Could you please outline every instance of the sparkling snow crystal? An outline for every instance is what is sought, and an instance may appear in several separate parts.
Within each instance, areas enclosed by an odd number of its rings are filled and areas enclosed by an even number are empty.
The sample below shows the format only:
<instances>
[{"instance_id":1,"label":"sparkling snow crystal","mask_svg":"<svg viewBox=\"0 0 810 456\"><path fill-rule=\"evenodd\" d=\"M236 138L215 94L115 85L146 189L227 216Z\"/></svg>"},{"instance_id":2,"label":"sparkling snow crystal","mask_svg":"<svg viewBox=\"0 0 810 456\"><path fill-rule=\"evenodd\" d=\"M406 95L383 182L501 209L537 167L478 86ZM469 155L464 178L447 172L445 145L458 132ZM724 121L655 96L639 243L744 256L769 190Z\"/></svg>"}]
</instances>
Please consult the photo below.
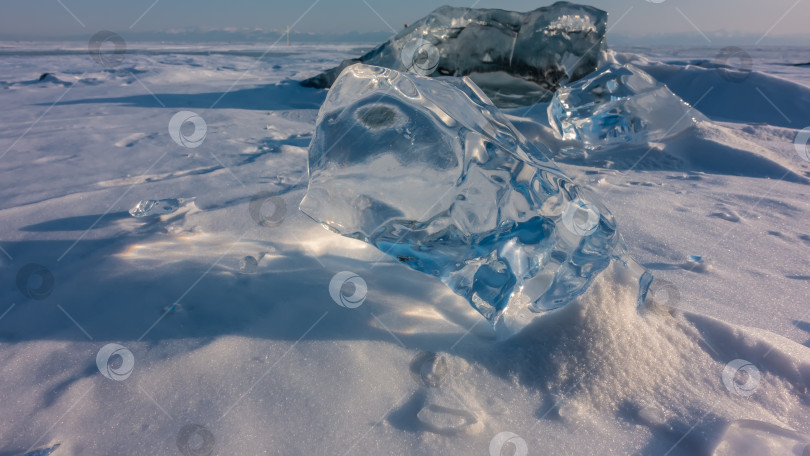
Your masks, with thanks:
<instances>
[{"instance_id":1,"label":"sparkling snow crystal","mask_svg":"<svg viewBox=\"0 0 810 456\"><path fill-rule=\"evenodd\" d=\"M432 78L359 64L347 68L335 83L321 109L309 151L309 187L300 209L327 227L346 236L364 240L412 268L439 278L494 324L506 319L510 328L517 318L528 322L526 310L540 312L560 307L584 291L595 275L606 267L621 244L611 215L596 199L586 194L546 158L547 148L529 144L469 78ZM516 303L505 313L509 302Z\"/></svg>"}]
</instances>

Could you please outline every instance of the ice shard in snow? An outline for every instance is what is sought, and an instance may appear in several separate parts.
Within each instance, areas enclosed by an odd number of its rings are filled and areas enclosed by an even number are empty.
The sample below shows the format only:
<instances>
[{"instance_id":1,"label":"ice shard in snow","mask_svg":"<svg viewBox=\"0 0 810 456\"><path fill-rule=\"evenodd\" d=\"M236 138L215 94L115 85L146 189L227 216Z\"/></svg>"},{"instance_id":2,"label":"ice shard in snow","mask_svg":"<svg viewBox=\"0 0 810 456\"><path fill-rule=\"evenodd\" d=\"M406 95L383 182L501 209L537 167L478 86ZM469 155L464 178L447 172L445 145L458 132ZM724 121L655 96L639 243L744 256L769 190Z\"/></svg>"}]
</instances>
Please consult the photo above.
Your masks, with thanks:
<instances>
[{"instance_id":1,"label":"ice shard in snow","mask_svg":"<svg viewBox=\"0 0 810 456\"><path fill-rule=\"evenodd\" d=\"M337 79L320 110L309 152L309 185L300 210L336 233L366 241L409 267L439 278L494 324L504 321L510 328L529 321L532 312L542 312L563 306L585 290L595 275L623 250L612 216L600 202L575 184L546 158L549 149L529 143L469 78L434 78L359 64L347 68Z\"/></svg>"},{"instance_id":2,"label":"ice shard in snow","mask_svg":"<svg viewBox=\"0 0 810 456\"><path fill-rule=\"evenodd\" d=\"M578 140L590 146L597 146L617 143L658 141L677 134L701 120L707 120L703 114L693 108L672 92L667 87L639 68L629 64L607 66L584 79L560 88L554 95L548 107L549 123L564 140Z\"/></svg>"},{"instance_id":3,"label":"ice shard in snow","mask_svg":"<svg viewBox=\"0 0 810 456\"><path fill-rule=\"evenodd\" d=\"M341 65L302 82L305 86L321 88L330 87L342 70L352 64L362 63L431 76L451 75L460 76L470 75L499 106L512 106L518 104L530 104L549 97L560 85L582 78L596 69L599 56L605 45L607 14L597 8L565 2L558 2L550 6L543 7L524 13L494 9L480 9L443 6L403 30L386 42L358 58L344 61Z\"/></svg>"}]
</instances>

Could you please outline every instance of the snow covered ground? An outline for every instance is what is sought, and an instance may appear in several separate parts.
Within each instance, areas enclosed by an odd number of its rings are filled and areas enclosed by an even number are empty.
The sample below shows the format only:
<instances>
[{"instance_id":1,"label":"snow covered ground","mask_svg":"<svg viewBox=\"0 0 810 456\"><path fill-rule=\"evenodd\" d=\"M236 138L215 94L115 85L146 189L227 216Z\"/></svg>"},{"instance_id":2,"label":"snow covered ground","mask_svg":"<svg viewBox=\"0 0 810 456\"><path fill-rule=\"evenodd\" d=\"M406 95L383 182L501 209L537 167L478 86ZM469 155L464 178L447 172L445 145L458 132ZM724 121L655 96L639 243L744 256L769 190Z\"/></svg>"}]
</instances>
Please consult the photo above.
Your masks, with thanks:
<instances>
[{"instance_id":1,"label":"snow covered ground","mask_svg":"<svg viewBox=\"0 0 810 456\"><path fill-rule=\"evenodd\" d=\"M85 43L0 43L0 293L0 455L147 454L307 454L806 454L810 436L810 163L800 156L793 140L810 122L810 72L808 52L798 48L751 48L753 73L734 78L711 64L719 49L636 48L619 50L614 59L635 62L712 119L664 142L573 154L548 129L545 103L507 111L528 138L554 145L557 163L577 181L599 194L615 215L631 255L655 275L655 304L640 310L622 269L610 268L577 303L542 317L511 339L497 341L484 319L437 280L404 267L365 244L330 233L296 210L306 188L306 150L325 91L303 88L295 82L361 53L356 45L303 45L268 49L262 45L189 45L131 44L119 65L105 67L89 57ZM187 148L178 139L193 137L191 122L171 136L168 123L180 110L196 113L206 126L204 139ZM340 307L333 298L361 296L331 280L341 271L352 271L368 285L364 301ZM177 210L161 215L134 218L127 212L140 200L165 200Z\"/></svg>"}]
</instances>

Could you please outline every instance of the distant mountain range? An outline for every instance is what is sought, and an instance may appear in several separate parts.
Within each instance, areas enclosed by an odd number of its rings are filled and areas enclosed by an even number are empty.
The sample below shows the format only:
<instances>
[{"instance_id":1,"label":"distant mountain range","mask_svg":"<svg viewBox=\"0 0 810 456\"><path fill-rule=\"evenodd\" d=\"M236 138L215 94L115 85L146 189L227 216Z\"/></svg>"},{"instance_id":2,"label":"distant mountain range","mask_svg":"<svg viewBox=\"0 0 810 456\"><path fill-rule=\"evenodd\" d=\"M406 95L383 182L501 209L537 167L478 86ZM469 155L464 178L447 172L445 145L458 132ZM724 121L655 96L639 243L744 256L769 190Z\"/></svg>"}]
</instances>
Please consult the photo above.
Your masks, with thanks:
<instances>
[{"instance_id":1,"label":"distant mountain range","mask_svg":"<svg viewBox=\"0 0 810 456\"><path fill-rule=\"evenodd\" d=\"M273 42L277 40L286 41L286 32L282 30L244 29L231 28L221 29L177 29L155 32L113 31L121 35L126 41L133 42L141 41L156 42L176 42L180 43L211 42L221 43L225 42L244 43ZM329 42L352 43L367 43L382 42L388 40L392 35L391 31L361 32L353 32L338 34L331 34L309 33L291 31L289 40L293 43L318 43ZM10 36L0 33L0 40L13 41L87 41L92 34L54 37L18 36Z\"/></svg>"},{"instance_id":2,"label":"distant mountain range","mask_svg":"<svg viewBox=\"0 0 810 456\"><path fill-rule=\"evenodd\" d=\"M706 34L694 33L684 33L653 35L641 35L617 33L608 33L608 44L613 45L696 45L711 46L734 45L743 47L757 45L803 45L810 40L810 34L800 35L770 35L764 37L752 34L735 34L712 32ZM128 42L146 41L144 42L205 43L272 43L278 40L282 43L286 41L285 30L267 30L259 28L223 28L219 29L185 28L148 32L116 31ZM390 31L354 32L330 34L300 32L293 30L290 34L290 42L298 43L381 43L387 40L394 34ZM0 33L0 40L7 41L87 41L94 32L83 35L42 37L34 36L13 36Z\"/></svg>"}]
</instances>

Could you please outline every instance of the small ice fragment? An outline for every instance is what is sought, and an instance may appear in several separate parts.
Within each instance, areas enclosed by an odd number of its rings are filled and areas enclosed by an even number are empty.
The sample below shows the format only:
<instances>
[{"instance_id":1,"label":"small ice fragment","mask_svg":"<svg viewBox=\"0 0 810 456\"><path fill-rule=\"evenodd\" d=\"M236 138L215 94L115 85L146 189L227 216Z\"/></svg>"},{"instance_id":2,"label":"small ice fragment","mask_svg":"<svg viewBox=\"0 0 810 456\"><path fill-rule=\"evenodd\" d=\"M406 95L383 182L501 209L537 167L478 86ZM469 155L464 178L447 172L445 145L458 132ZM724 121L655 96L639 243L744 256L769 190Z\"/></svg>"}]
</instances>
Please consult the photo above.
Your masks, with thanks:
<instances>
[{"instance_id":1,"label":"small ice fragment","mask_svg":"<svg viewBox=\"0 0 810 456\"><path fill-rule=\"evenodd\" d=\"M128 212L134 217L141 217L154 216L172 213L176 211L180 206L180 200L176 199L165 199L161 200L141 200Z\"/></svg>"},{"instance_id":2,"label":"small ice fragment","mask_svg":"<svg viewBox=\"0 0 810 456\"><path fill-rule=\"evenodd\" d=\"M54 453L62 444L57 444L52 447L34 450L26 453L21 456L48 456Z\"/></svg>"},{"instance_id":3,"label":"small ice fragment","mask_svg":"<svg viewBox=\"0 0 810 456\"><path fill-rule=\"evenodd\" d=\"M687 104L664 85L642 70L632 65L609 65L585 78L561 88L555 93L547 111L550 124L564 140L578 140L590 146L597 146L617 143L658 141L673 136L690 127L697 121L706 120L704 115Z\"/></svg>"},{"instance_id":4,"label":"small ice fragment","mask_svg":"<svg viewBox=\"0 0 810 456\"><path fill-rule=\"evenodd\" d=\"M694 255L688 255L686 263L682 264L682 268L692 272L701 273L708 271L709 265L702 256Z\"/></svg>"},{"instance_id":5,"label":"small ice fragment","mask_svg":"<svg viewBox=\"0 0 810 456\"><path fill-rule=\"evenodd\" d=\"M245 256L244 258L240 259L239 264L239 272L243 274L253 274L257 271L258 267L258 263L257 259L252 256Z\"/></svg>"},{"instance_id":6,"label":"small ice fragment","mask_svg":"<svg viewBox=\"0 0 810 456\"><path fill-rule=\"evenodd\" d=\"M162 309L162 313L166 314L171 313L175 313L181 311L182 307L179 303L173 303L173 304L166 306L165 305Z\"/></svg>"}]
</instances>

